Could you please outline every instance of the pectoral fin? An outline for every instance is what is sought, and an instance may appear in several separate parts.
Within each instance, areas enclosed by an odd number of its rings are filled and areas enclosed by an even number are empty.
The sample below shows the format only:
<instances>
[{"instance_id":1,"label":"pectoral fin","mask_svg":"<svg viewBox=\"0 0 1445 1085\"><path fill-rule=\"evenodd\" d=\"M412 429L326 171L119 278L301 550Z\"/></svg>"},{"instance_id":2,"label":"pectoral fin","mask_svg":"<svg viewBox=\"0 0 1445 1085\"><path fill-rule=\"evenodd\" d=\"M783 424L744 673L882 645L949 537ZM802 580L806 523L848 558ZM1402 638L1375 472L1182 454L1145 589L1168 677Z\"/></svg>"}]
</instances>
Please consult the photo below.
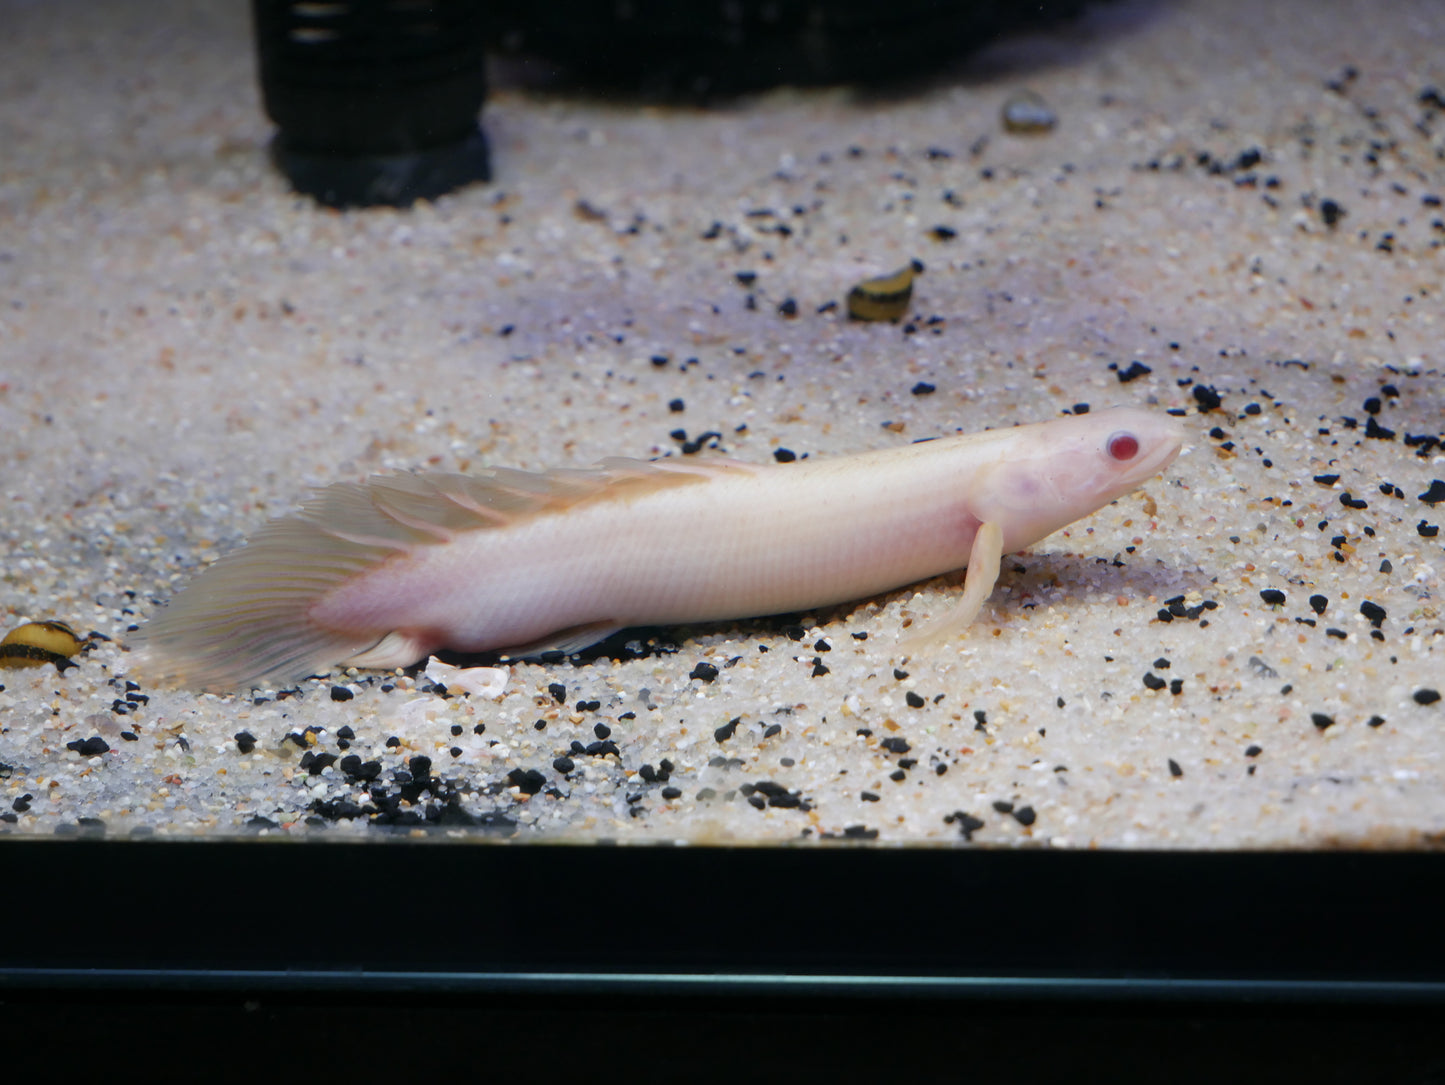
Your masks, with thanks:
<instances>
[{"instance_id":1,"label":"pectoral fin","mask_svg":"<svg viewBox=\"0 0 1445 1085\"><path fill-rule=\"evenodd\" d=\"M899 643L901 650L912 651L938 644L961 633L974 621L996 584L1001 566L1003 536L1000 524L986 521L978 528L969 555L963 593L954 609L942 619L902 638Z\"/></svg>"}]
</instances>

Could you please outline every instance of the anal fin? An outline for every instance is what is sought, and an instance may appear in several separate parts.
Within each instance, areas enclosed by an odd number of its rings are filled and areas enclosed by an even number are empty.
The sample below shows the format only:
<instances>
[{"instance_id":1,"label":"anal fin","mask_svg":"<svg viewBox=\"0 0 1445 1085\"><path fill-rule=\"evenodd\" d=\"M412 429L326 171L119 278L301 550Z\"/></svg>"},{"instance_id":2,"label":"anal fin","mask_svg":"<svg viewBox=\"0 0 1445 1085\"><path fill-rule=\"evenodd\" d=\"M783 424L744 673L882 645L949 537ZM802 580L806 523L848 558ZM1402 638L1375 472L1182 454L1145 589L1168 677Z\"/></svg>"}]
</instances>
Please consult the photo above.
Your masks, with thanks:
<instances>
[{"instance_id":1,"label":"anal fin","mask_svg":"<svg viewBox=\"0 0 1445 1085\"><path fill-rule=\"evenodd\" d=\"M388 633L368 649L341 661L338 665L348 667L383 669L387 670L409 666L425 657L436 646L412 635L399 631L393 631Z\"/></svg>"},{"instance_id":2,"label":"anal fin","mask_svg":"<svg viewBox=\"0 0 1445 1085\"><path fill-rule=\"evenodd\" d=\"M375 669L391 669L408 666L419 661L442 645L400 630L393 630L365 650L341 661L339 666ZM521 659L539 656L552 651L570 655L601 641L623 627L614 621L606 620L567 628L529 643L496 651L501 659Z\"/></svg>"},{"instance_id":3,"label":"anal fin","mask_svg":"<svg viewBox=\"0 0 1445 1085\"><path fill-rule=\"evenodd\" d=\"M508 648L497 654L504 659L520 659L538 656L550 652L560 652L568 655L583 650L625 627L613 620L603 620L571 627L526 644Z\"/></svg>"}]
</instances>

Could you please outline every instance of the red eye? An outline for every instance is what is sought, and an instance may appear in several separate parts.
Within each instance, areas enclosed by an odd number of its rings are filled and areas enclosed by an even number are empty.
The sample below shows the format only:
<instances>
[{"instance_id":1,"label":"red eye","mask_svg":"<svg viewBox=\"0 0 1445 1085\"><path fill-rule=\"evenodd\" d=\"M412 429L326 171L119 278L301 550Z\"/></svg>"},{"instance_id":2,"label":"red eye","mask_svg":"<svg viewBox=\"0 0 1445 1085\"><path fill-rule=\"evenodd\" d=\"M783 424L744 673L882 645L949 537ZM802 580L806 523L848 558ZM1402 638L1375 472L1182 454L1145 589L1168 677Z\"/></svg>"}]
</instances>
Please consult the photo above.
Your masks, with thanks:
<instances>
[{"instance_id":1,"label":"red eye","mask_svg":"<svg viewBox=\"0 0 1445 1085\"><path fill-rule=\"evenodd\" d=\"M1121 462L1130 460L1136 456L1139 450L1139 443L1136 437L1129 433L1121 431L1111 435L1106 442L1106 447L1109 455L1114 459Z\"/></svg>"}]
</instances>

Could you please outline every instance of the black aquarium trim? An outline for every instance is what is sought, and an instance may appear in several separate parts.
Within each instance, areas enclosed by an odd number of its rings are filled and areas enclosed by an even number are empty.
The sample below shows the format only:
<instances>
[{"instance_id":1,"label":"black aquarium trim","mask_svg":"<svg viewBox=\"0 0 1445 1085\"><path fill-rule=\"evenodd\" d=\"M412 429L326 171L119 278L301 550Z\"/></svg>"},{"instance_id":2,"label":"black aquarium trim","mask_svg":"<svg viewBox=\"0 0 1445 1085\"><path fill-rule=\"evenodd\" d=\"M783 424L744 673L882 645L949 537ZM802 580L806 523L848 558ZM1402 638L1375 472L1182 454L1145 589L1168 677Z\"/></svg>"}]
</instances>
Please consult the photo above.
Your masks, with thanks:
<instances>
[{"instance_id":1,"label":"black aquarium trim","mask_svg":"<svg viewBox=\"0 0 1445 1085\"><path fill-rule=\"evenodd\" d=\"M1445 1001L1445 948L1434 907L1445 887L1445 858L1427 853L1098 853L948 849L637 847L406 842L334 844L9 839L2 843L13 935L0 950L0 988L523 992L871 997L934 996L1028 999L1136 998Z\"/></svg>"}]
</instances>

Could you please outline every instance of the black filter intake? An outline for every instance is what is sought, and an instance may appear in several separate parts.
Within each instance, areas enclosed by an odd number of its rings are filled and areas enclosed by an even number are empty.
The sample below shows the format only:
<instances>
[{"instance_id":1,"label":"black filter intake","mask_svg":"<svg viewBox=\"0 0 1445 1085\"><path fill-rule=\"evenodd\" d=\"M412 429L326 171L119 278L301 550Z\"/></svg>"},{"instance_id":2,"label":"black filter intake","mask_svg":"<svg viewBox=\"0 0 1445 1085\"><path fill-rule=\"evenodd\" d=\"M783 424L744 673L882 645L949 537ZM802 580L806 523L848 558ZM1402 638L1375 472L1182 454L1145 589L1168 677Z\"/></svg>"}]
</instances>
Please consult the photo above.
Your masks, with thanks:
<instances>
[{"instance_id":1,"label":"black filter intake","mask_svg":"<svg viewBox=\"0 0 1445 1085\"><path fill-rule=\"evenodd\" d=\"M487 147L477 119L486 94L484 59L486 24L482 0L251 0L265 112L280 128L271 147L275 163L296 189L330 206L408 205L418 198L434 198L468 183L490 179Z\"/></svg>"}]
</instances>

